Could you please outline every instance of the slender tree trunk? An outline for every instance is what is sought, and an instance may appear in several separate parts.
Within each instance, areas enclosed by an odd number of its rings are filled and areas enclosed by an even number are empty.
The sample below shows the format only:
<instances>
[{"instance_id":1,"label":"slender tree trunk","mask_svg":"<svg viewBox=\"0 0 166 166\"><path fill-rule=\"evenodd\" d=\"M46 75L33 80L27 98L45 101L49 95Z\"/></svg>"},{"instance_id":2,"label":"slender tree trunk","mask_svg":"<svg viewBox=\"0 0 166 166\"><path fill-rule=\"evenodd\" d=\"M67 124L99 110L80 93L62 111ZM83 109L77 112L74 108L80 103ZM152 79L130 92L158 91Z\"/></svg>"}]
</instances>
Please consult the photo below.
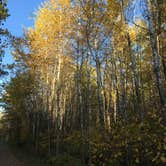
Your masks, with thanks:
<instances>
[{"instance_id":1,"label":"slender tree trunk","mask_svg":"<svg viewBox=\"0 0 166 166\"><path fill-rule=\"evenodd\" d=\"M56 136L57 134L56 141L56 155L60 154L59 153L60 136L60 122L61 124L60 119L60 81L61 67L61 58L59 54L58 61L58 66L57 81L57 98L56 102L57 106L57 110L56 115L57 113L56 120L56 130L57 128Z\"/></svg>"},{"instance_id":2,"label":"slender tree trunk","mask_svg":"<svg viewBox=\"0 0 166 166\"><path fill-rule=\"evenodd\" d=\"M32 138L34 146L35 144L35 137L36 133L35 135L36 131L35 133L36 129L36 122L35 124L36 120L36 114L37 113L33 112L32 117Z\"/></svg>"},{"instance_id":3,"label":"slender tree trunk","mask_svg":"<svg viewBox=\"0 0 166 166\"><path fill-rule=\"evenodd\" d=\"M157 31L156 29L157 38L156 36L157 44L158 54L159 54L161 58L162 68L163 66L163 71L165 79L166 79L166 58L163 50L165 49L162 49L162 44L163 44L163 48L165 46L165 43L164 42L162 43L161 36L162 31L161 29L161 25L162 21L164 22L164 19L163 21L162 18L162 10L161 6L165 7L164 6L164 1L161 1L155 0L154 4L156 9L156 27ZM165 18L164 15L163 18Z\"/></svg>"},{"instance_id":4,"label":"slender tree trunk","mask_svg":"<svg viewBox=\"0 0 166 166\"><path fill-rule=\"evenodd\" d=\"M151 12L150 8L151 4L150 0L147 0L148 8L148 25L150 37L151 46L152 50L153 60L154 72L156 79L156 84L157 86L160 99L160 103L163 108L165 104L165 99L164 90L162 82L162 79L160 71L160 57L157 50L157 43L155 37L155 32L153 24ZM164 116L166 119L166 116L164 112Z\"/></svg>"},{"instance_id":5,"label":"slender tree trunk","mask_svg":"<svg viewBox=\"0 0 166 166\"><path fill-rule=\"evenodd\" d=\"M82 55L84 54L80 55L80 49L79 40L77 43L77 110L79 110L80 121L81 137L81 155L82 163L84 163L84 121L83 106L83 98L82 94L81 81L81 75L82 77L81 73L83 62L83 57L81 57L81 61L79 65L79 60L80 56L84 56ZM79 33L78 36L79 38Z\"/></svg>"},{"instance_id":6,"label":"slender tree trunk","mask_svg":"<svg viewBox=\"0 0 166 166\"><path fill-rule=\"evenodd\" d=\"M39 134L40 130L39 132L40 122L40 116L38 111L36 114L36 124L37 122L36 127L36 151L39 152Z\"/></svg>"},{"instance_id":7,"label":"slender tree trunk","mask_svg":"<svg viewBox=\"0 0 166 166\"><path fill-rule=\"evenodd\" d=\"M114 122L115 124L117 121L117 114L118 110L117 105L118 107L117 100L118 102L117 97L117 90L116 85L117 87L116 83L117 84L116 76L115 63L116 63L114 58L112 58L111 66L112 68L111 81L112 79L112 87L111 85L112 88L111 93L112 91L112 95L111 99L112 97L113 109L112 116L113 118L112 119ZM114 56L114 53L113 54Z\"/></svg>"},{"instance_id":8,"label":"slender tree trunk","mask_svg":"<svg viewBox=\"0 0 166 166\"><path fill-rule=\"evenodd\" d=\"M92 137L91 139L92 135L92 110L91 105L92 99L91 84L91 76L90 69L86 69L88 70L87 75L88 73L88 138L89 136L88 141L88 148L89 158L88 165L90 166L91 164L91 143L92 139L91 141Z\"/></svg>"},{"instance_id":9,"label":"slender tree trunk","mask_svg":"<svg viewBox=\"0 0 166 166\"><path fill-rule=\"evenodd\" d=\"M47 106L46 107L47 111L46 109L47 113L47 126L48 140L48 154L50 157L51 151L51 137L50 133L51 135L50 130L50 119L49 106L49 100L48 91L47 94L47 104L46 102Z\"/></svg>"},{"instance_id":10,"label":"slender tree trunk","mask_svg":"<svg viewBox=\"0 0 166 166\"><path fill-rule=\"evenodd\" d=\"M97 84L98 90L97 88L98 100L99 115L101 127L102 132L105 127L104 121L104 117L103 102L101 92L102 84L100 67L100 63L98 57L96 57L96 66L97 80Z\"/></svg>"},{"instance_id":11,"label":"slender tree trunk","mask_svg":"<svg viewBox=\"0 0 166 166\"><path fill-rule=\"evenodd\" d=\"M51 151L51 139L50 126L50 117L48 113L47 117L48 115L47 120L48 125L47 123L48 127L48 132L47 130L48 134L48 154L50 157Z\"/></svg>"},{"instance_id":12,"label":"slender tree trunk","mask_svg":"<svg viewBox=\"0 0 166 166\"><path fill-rule=\"evenodd\" d=\"M84 128L83 113L83 101L81 87L80 73L77 75L79 75L78 78L79 76L78 81L78 89L79 103L80 117L80 121L81 135L81 151L82 155L81 153L82 157L82 162L84 162L84 154L83 150L84 146Z\"/></svg>"},{"instance_id":13,"label":"slender tree trunk","mask_svg":"<svg viewBox=\"0 0 166 166\"><path fill-rule=\"evenodd\" d=\"M115 84L114 84L116 92L116 103L117 113L117 117L120 116L121 109L120 106L120 100L119 93L118 82L117 69L117 65L115 60L114 63L114 76Z\"/></svg>"},{"instance_id":14,"label":"slender tree trunk","mask_svg":"<svg viewBox=\"0 0 166 166\"><path fill-rule=\"evenodd\" d=\"M131 62L131 66L133 74L134 80L135 89L137 102L138 111L140 115L140 119L143 120L143 113L142 106L141 95L139 85L138 75L136 69L136 60L132 52L131 47L131 42L129 33L127 33L127 37L129 52Z\"/></svg>"},{"instance_id":15,"label":"slender tree trunk","mask_svg":"<svg viewBox=\"0 0 166 166\"><path fill-rule=\"evenodd\" d=\"M120 76L121 81L119 82L121 82L122 92L122 98L123 112L123 118L125 123L127 120L127 107L126 109L127 106L126 99L127 101L126 96L126 89L125 85L126 87L125 80L124 72L123 69L124 71L122 64L121 58L119 58L120 62L120 72L121 78ZM124 54L123 55L124 57Z\"/></svg>"},{"instance_id":16,"label":"slender tree trunk","mask_svg":"<svg viewBox=\"0 0 166 166\"><path fill-rule=\"evenodd\" d=\"M131 41L130 36L128 32L126 32L127 41L129 52L130 59L131 63L131 66L133 74L134 80L135 90L137 102L137 109L139 113L140 119L143 120L143 116L142 105L141 96L138 80L138 75L136 69L136 61L135 57L132 52L131 45ZM121 14L122 12L121 18L123 24L123 21L126 25L127 23L126 18L124 13L125 13L124 7L124 3L123 0L121 2Z\"/></svg>"},{"instance_id":17,"label":"slender tree trunk","mask_svg":"<svg viewBox=\"0 0 166 166\"><path fill-rule=\"evenodd\" d=\"M99 55L94 55L93 50L92 52L92 48L90 44L89 37L89 33L87 28L86 32L87 44L91 55L95 60L96 65L97 81L97 91L98 101L99 117L101 130L103 133L105 128L104 115L103 103L101 91L102 85L101 71L99 70L101 70L100 66L100 62L98 56ZM96 41L95 44L96 46Z\"/></svg>"}]
</instances>

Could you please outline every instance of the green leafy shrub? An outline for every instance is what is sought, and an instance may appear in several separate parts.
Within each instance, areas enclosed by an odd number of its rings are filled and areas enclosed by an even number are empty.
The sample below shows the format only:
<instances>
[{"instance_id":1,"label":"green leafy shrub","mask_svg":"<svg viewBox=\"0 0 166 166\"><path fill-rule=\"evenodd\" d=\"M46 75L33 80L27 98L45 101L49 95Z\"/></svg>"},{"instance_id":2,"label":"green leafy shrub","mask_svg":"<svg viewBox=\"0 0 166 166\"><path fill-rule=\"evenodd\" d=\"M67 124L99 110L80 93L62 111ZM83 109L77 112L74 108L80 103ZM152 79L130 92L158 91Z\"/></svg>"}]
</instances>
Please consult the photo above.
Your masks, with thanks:
<instances>
[{"instance_id":1,"label":"green leafy shrub","mask_svg":"<svg viewBox=\"0 0 166 166\"><path fill-rule=\"evenodd\" d=\"M66 166L67 163L67 166L83 166L81 162L81 160L71 156L66 153L63 154L59 155L55 157L53 156L49 158L48 163L48 164L58 166Z\"/></svg>"}]
</instances>

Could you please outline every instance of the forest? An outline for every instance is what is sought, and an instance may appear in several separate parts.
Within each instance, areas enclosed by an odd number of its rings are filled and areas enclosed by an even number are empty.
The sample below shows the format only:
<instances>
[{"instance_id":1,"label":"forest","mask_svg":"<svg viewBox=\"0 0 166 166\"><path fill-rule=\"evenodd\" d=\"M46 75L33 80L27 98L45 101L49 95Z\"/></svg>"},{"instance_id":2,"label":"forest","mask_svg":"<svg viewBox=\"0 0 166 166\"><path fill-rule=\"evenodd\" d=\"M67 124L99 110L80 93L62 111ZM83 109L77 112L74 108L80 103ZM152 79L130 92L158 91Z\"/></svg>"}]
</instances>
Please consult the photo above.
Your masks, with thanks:
<instances>
[{"instance_id":1,"label":"forest","mask_svg":"<svg viewBox=\"0 0 166 166\"><path fill-rule=\"evenodd\" d=\"M0 61L0 78L5 76L7 72L13 73L11 77L7 82L1 84L0 104L3 109L0 126L0 134L8 143L29 149L33 151L44 160L46 164L56 166L162 166L166 165L166 62L166 0L46 0L40 5L34 16L34 26L25 28L23 37L14 36L2 28L0 28L0 36L2 36L2 40L0 44L0 52L3 53L5 45L3 41L6 37L15 62L4 69ZM0 0L0 24L4 22L9 15L7 9L3 4L3 0Z\"/></svg>"}]
</instances>

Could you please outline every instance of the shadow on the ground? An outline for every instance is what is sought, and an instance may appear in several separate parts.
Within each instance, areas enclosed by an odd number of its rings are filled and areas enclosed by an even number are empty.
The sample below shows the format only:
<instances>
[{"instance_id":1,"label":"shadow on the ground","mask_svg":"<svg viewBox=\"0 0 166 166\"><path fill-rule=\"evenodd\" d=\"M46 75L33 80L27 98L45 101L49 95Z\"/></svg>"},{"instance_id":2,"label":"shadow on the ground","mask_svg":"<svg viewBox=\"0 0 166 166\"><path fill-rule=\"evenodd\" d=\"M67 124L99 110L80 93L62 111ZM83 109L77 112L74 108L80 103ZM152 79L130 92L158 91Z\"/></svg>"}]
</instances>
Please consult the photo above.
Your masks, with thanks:
<instances>
[{"instance_id":1,"label":"shadow on the ground","mask_svg":"<svg viewBox=\"0 0 166 166\"><path fill-rule=\"evenodd\" d=\"M45 166L47 165L43 163L39 157L36 157L38 156L32 153L31 155L29 152L25 150L14 146L10 146L5 143L6 142L1 141L0 144L0 165L3 166Z\"/></svg>"}]
</instances>

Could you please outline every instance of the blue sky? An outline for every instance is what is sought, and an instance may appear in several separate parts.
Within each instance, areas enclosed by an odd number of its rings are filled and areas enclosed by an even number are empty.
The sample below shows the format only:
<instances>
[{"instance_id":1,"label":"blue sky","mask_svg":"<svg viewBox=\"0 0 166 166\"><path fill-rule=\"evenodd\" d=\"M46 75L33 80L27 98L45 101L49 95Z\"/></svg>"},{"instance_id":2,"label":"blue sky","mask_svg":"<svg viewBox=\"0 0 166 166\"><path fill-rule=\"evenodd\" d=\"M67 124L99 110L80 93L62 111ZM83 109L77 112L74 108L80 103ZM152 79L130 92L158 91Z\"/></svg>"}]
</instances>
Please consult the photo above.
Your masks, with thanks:
<instances>
[{"instance_id":1,"label":"blue sky","mask_svg":"<svg viewBox=\"0 0 166 166\"><path fill-rule=\"evenodd\" d=\"M45 0L8 0L8 6L9 12L11 16L9 17L5 23L5 27L9 28L8 29L13 35L18 36L22 36L23 32L23 28L33 26L33 20L34 12L38 9L39 5ZM13 59L11 55L10 54L10 50L8 49L6 49L6 53L4 59L3 58L3 63L8 64L13 62Z\"/></svg>"}]
</instances>

